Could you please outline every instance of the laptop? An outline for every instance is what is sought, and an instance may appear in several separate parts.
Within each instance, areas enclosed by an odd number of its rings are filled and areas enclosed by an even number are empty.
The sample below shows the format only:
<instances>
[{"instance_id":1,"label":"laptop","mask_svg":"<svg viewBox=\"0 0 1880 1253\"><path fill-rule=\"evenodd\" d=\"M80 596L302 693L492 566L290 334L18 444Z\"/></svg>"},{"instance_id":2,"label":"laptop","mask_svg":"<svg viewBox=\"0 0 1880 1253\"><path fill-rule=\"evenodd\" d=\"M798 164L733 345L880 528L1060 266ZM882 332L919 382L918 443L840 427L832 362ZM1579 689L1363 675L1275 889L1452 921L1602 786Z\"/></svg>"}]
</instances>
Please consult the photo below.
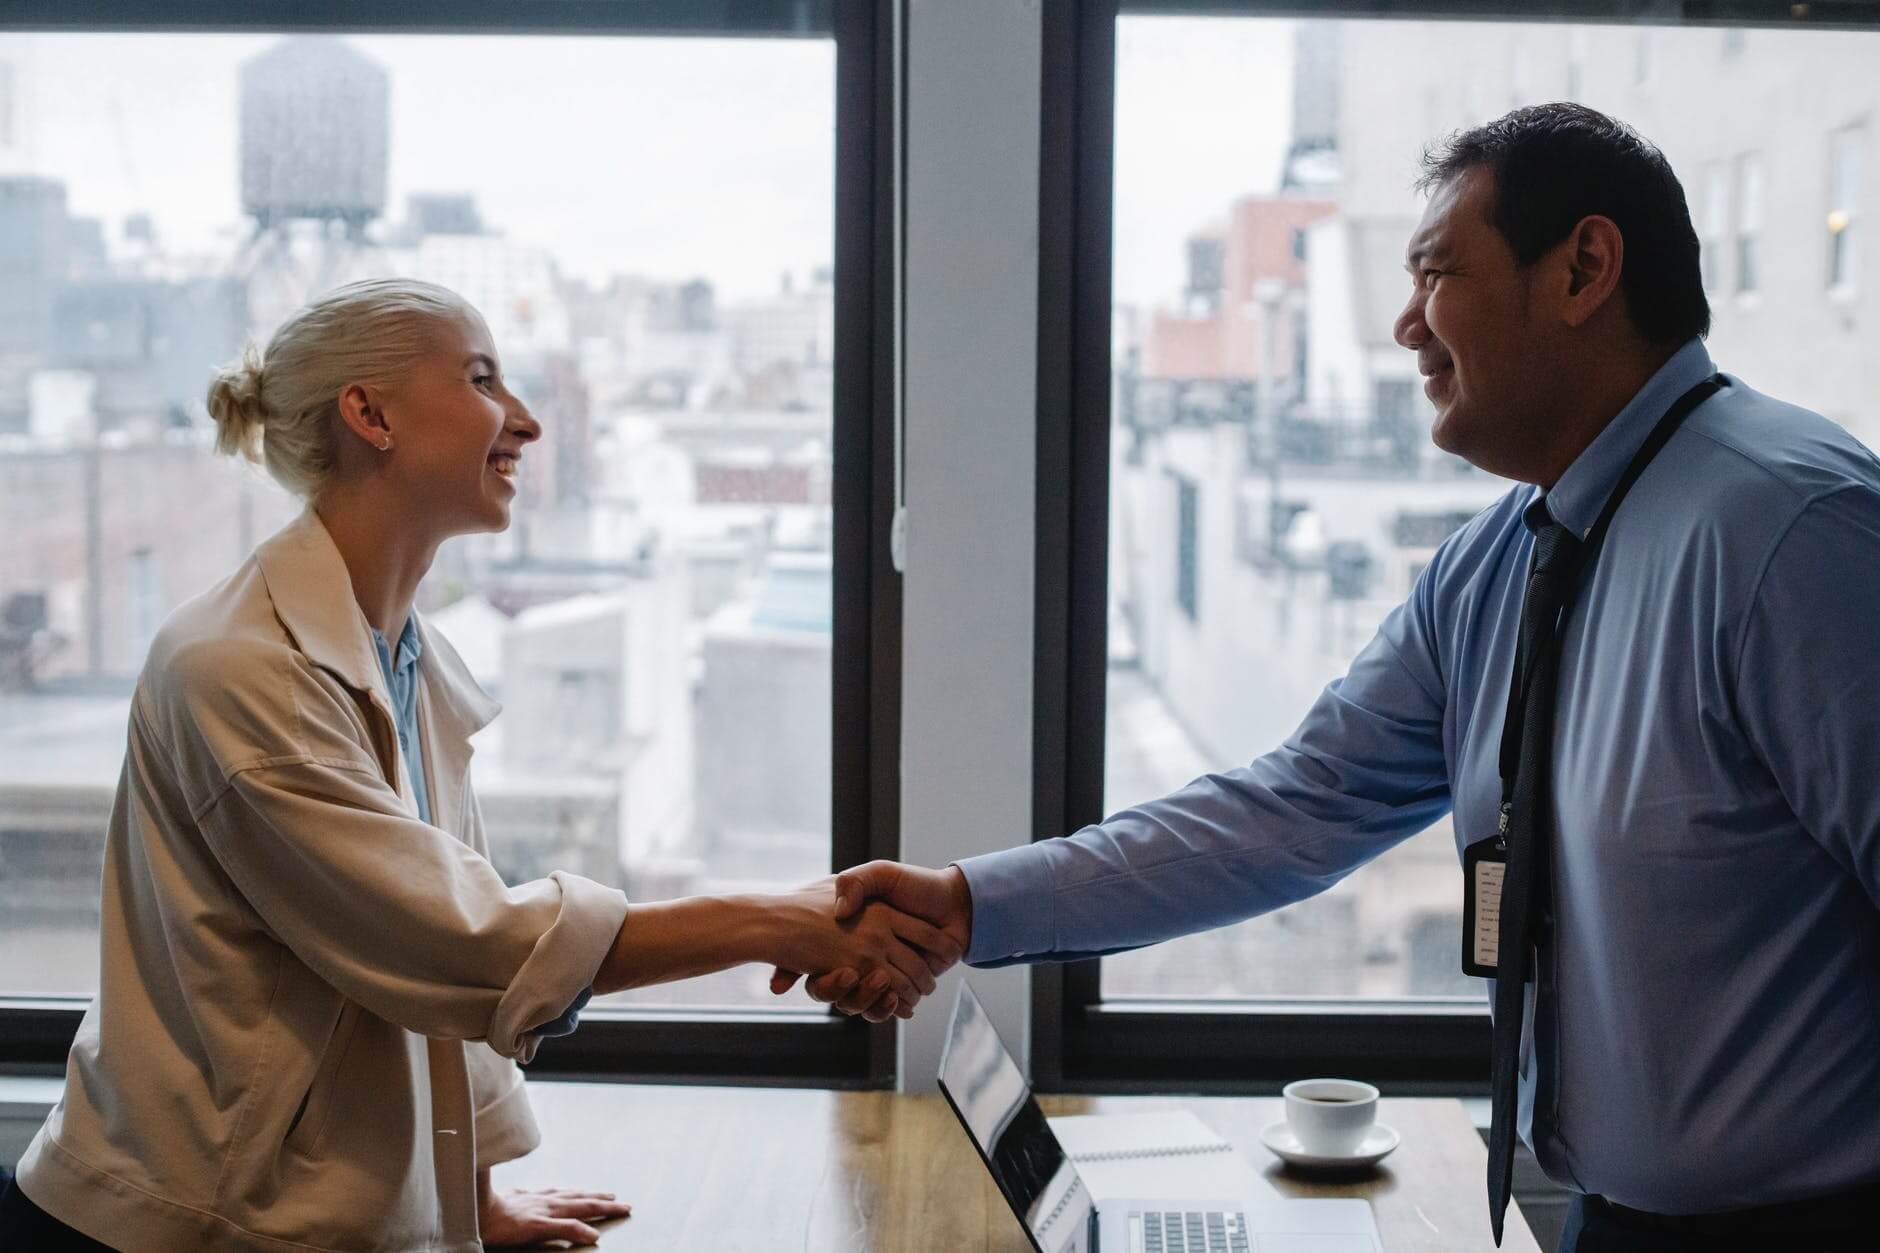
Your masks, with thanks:
<instances>
[{"instance_id":1,"label":"laptop","mask_svg":"<svg viewBox=\"0 0 1880 1253\"><path fill-rule=\"evenodd\" d=\"M1020 1071L969 986L962 979L940 1062L939 1087L1038 1253L1383 1253L1370 1205L1362 1199L1288 1199L1229 1197L1206 1199L1094 1199L1040 1109Z\"/></svg>"}]
</instances>

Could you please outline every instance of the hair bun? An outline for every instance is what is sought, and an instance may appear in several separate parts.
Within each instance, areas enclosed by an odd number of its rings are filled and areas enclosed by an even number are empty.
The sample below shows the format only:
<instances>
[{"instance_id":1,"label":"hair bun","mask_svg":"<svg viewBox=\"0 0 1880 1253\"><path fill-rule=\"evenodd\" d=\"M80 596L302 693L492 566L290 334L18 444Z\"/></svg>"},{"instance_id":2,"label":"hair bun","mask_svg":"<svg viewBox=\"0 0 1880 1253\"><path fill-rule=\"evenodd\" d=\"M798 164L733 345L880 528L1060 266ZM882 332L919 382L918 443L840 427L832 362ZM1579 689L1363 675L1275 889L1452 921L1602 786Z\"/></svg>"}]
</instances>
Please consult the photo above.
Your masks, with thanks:
<instances>
[{"instance_id":1,"label":"hair bun","mask_svg":"<svg viewBox=\"0 0 1880 1253\"><path fill-rule=\"evenodd\" d=\"M230 455L242 455L253 461L259 461L260 438L267 416L267 410L262 398L262 362L258 352L251 343L244 349L241 359L237 363L219 370L209 386L206 399L207 409L217 426L216 451Z\"/></svg>"}]
</instances>

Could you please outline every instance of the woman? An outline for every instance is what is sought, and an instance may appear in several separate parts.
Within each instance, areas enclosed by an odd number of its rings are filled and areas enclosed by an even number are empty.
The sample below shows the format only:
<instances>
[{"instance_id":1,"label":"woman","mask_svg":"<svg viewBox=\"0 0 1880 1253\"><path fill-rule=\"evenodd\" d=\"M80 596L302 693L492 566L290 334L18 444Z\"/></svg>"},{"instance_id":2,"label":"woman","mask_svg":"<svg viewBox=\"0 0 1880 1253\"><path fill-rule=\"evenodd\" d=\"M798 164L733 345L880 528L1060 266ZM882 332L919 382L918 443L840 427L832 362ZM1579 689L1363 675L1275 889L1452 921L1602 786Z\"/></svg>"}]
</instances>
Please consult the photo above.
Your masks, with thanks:
<instances>
[{"instance_id":1,"label":"woman","mask_svg":"<svg viewBox=\"0 0 1880 1253\"><path fill-rule=\"evenodd\" d=\"M309 508L224 582L179 609L159 632L133 697L126 757L105 848L100 988L71 1049L63 1097L27 1151L0 1209L0 1245L149 1250L477 1250L481 1242L595 1241L589 1221L628 1212L607 1193L493 1193L489 1167L526 1153L539 1141L518 1071L544 1034L566 1030L586 997L761 961L808 973L848 969L907 1012L960 950L934 927L884 908L839 926L829 881L790 893L642 903L570 873L510 887L494 871L468 775L469 737L497 713L448 644L411 612L414 593L444 539L507 527L519 461L541 427L505 384L483 319L447 289L400 279L348 285L304 308L208 391L220 451L258 459Z\"/></svg>"}]
</instances>

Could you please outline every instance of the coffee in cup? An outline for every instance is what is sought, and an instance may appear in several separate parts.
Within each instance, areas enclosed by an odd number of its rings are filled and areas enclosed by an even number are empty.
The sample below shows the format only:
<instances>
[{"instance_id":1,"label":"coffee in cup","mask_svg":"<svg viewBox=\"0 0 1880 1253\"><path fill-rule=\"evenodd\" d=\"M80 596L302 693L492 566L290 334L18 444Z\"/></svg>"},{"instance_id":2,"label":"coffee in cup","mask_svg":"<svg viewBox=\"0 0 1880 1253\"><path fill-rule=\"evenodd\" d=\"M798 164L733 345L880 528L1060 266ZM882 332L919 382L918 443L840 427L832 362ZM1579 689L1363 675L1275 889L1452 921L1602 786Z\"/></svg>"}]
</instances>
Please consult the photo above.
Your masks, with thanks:
<instances>
[{"instance_id":1,"label":"coffee in cup","mask_svg":"<svg viewBox=\"0 0 1880 1253\"><path fill-rule=\"evenodd\" d=\"M1287 1084L1283 1091L1286 1119L1302 1149L1311 1154L1329 1157L1347 1156L1356 1151L1375 1120L1379 1091L1373 1085L1357 1081L1338 1079L1306 1079Z\"/></svg>"}]
</instances>

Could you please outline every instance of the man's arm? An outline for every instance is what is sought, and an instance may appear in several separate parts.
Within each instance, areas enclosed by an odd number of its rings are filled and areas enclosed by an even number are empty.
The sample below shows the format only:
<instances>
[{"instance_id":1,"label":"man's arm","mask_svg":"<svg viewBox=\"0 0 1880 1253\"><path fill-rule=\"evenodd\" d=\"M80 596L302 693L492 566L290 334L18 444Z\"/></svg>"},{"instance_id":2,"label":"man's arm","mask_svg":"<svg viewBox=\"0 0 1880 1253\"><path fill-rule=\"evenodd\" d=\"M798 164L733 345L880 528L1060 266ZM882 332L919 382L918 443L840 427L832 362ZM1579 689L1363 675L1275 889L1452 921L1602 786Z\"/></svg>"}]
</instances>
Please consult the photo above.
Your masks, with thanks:
<instances>
[{"instance_id":1,"label":"man's arm","mask_svg":"<svg viewBox=\"0 0 1880 1253\"><path fill-rule=\"evenodd\" d=\"M1442 738L1445 684L1433 639L1433 582L1427 575L1340 679L1328 686L1287 743L1245 767L1204 776L1169 796L1133 807L1073 835L970 858L942 872L903 867L892 875L878 862L848 873L848 882L963 937L969 965L996 966L1018 961L1073 960L1112 953L1243 920L1313 895L1448 812L1450 791ZM811 994L850 1010L861 1001L835 974L811 983Z\"/></svg>"},{"instance_id":2,"label":"man's arm","mask_svg":"<svg viewBox=\"0 0 1880 1253\"><path fill-rule=\"evenodd\" d=\"M1864 488L1847 488L1812 501L1797 515L1770 554L1747 613L1731 684L1743 730L1797 818L1832 859L1848 872L1874 904L1880 907L1880 787L1875 787L1874 746L1880 743L1880 655L1874 648L1875 623L1880 620L1880 584L1866 574L1880 554L1880 494Z\"/></svg>"}]
</instances>

